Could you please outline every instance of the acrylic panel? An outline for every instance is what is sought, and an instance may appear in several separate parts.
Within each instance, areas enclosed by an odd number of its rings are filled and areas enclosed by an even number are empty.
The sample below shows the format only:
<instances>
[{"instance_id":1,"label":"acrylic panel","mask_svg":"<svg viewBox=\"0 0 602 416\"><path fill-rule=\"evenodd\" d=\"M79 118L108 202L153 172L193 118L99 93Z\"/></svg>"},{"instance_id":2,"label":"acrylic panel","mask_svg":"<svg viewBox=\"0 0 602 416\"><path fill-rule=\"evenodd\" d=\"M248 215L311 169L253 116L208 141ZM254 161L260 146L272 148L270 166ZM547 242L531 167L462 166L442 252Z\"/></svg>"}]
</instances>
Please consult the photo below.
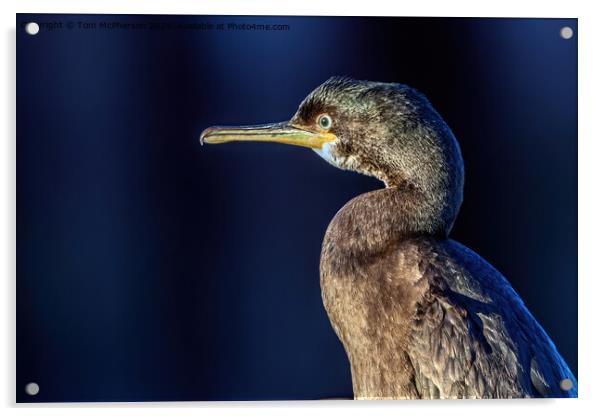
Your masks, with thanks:
<instances>
[{"instance_id":1,"label":"acrylic panel","mask_svg":"<svg viewBox=\"0 0 602 416\"><path fill-rule=\"evenodd\" d=\"M577 19L565 19L17 14L17 291L16 402L152 401L566 397L577 396ZM269 123L282 124L240 129L211 128Z\"/></svg>"}]
</instances>

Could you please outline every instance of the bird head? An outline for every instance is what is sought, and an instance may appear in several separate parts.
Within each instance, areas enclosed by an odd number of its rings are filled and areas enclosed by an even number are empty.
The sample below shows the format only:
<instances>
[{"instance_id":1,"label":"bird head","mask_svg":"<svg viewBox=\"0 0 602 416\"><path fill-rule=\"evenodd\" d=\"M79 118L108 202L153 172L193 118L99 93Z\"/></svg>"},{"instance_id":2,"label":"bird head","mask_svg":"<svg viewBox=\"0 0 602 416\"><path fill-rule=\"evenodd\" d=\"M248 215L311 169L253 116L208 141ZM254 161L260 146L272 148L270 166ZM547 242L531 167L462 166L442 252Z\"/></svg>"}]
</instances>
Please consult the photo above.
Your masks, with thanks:
<instances>
[{"instance_id":1,"label":"bird head","mask_svg":"<svg viewBox=\"0 0 602 416\"><path fill-rule=\"evenodd\" d=\"M213 144L234 141L249 141L276 142L310 148L335 167L362 173L380 179L388 187L409 187L423 194L430 203L445 207L441 215L445 215L450 228L462 201L463 175L463 163L459 147L453 134L447 125L425 97L413 88L400 84L353 80L345 77L332 77L313 91L303 100L294 116L286 122L254 126L228 127L210 127L201 134L200 142Z\"/></svg>"}]
</instances>

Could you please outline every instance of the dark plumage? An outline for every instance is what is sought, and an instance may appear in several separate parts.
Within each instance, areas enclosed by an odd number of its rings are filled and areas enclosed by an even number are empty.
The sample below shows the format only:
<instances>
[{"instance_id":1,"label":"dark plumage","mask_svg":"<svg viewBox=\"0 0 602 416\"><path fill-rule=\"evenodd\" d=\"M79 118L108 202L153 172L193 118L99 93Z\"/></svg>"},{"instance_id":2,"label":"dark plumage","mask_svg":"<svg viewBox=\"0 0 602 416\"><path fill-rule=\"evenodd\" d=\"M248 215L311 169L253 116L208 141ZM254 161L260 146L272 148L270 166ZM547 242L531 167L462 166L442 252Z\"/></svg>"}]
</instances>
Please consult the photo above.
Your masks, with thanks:
<instances>
[{"instance_id":1,"label":"dark plumage","mask_svg":"<svg viewBox=\"0 0 602 416\"><path fill-rule=\"evenodd\" d=\"M290 122L258 127L228 128L209 128L201 135L201 142L218 143L236 140L271 141L310 147L335 166L376 177L386 183L386 188L358 196L347 203L331 221L324 238L320 266L322 295L325 307L334 329L344 346L351 364L354 394L357 399L561 397L577 397L577 383L555 346L502 275L476 253L448 238L462 201L464 173L461 153L453 133L423 95L405 85L331 78L311 93L302 103Z\"/></svg>"}]
</instances>

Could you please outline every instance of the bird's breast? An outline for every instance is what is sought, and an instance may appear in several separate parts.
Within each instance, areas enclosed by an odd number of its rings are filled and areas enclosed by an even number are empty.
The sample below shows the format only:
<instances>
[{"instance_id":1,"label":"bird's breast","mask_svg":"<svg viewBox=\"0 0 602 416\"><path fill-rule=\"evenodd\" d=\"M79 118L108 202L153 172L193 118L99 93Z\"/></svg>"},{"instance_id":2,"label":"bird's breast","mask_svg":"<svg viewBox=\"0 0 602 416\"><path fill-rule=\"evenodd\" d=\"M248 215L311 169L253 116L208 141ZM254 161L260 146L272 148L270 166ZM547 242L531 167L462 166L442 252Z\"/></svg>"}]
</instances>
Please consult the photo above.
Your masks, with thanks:
<instances>
[{"instance_id":1,"label":"bird's breast","mask_svg":"<svg viewBox=\"0 0 602 416\"><path fill-rule=\"evenodd\" d=\"M382 342L387 339L394 340L396 349L405 337L405 332L414 314L417 301L427 289L421 280L423 272L416 252L404 249L404 242L392 245L382 252L366 256L359 256L344 246L339 246L327 233L323 246L320 275L323 302L330 319L342 342L347 346L362 348L363 339Z\"/></svg>"},{"instance_id":2,"label":"bird's breast","mask_svg":"<svg viewBox=\"0 0 602 416\"><path fill-rule=\"evenodd\" d=\"M321 286L323 302L333 328L344 346L350 361L356 397L372 398L377 391L380 398L415 398L417 394L413 382L413 368L407 354L411 323L416 310L416 303L425 291L419 263L412 252L394 246L378 254L365 257L356 256L343 245L338 245L328 233L324 242L321 260Z\"/></svg>"}]
</instances>

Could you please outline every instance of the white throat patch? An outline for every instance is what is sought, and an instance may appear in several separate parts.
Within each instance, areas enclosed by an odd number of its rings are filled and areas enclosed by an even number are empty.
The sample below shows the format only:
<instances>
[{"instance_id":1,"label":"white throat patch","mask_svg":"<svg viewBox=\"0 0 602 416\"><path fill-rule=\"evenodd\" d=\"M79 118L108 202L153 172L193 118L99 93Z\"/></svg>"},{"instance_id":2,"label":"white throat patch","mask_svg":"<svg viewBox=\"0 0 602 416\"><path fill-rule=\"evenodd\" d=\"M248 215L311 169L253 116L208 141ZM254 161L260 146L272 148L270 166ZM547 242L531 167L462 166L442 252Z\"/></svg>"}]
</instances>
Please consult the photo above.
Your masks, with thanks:
<instances>
[{"instance_id":1,"label":"white throat patch","mask_svg":"<svg viewBox=\"0 0 602 416\"><path fill-rule=\"evenodd\" d=\"M325 142L320 149L313 149L318 155L329 163L336 167L339 167L334 158L331 151L331 146L333 142Z\"/></svg>"}]
</instances>

